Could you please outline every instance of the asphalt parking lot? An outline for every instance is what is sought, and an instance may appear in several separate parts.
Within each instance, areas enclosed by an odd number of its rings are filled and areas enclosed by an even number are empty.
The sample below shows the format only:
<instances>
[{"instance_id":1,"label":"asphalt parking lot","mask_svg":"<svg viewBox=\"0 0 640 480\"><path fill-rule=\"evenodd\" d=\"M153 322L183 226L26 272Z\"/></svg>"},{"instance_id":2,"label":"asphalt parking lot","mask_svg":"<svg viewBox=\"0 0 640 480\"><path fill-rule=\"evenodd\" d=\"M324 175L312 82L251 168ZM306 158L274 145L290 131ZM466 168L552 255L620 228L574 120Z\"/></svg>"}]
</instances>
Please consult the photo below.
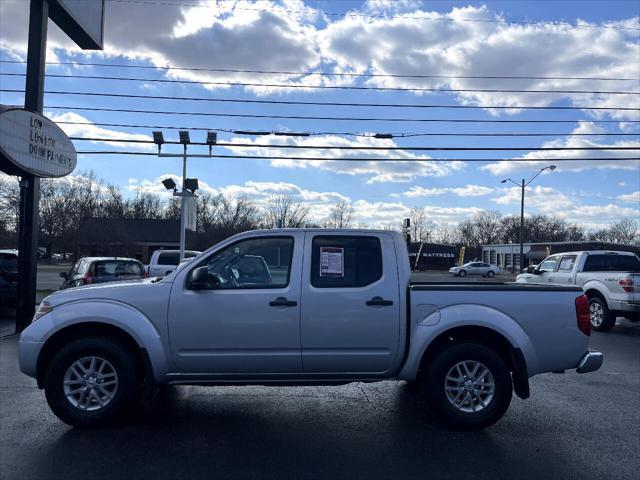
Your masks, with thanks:
<instances>
[{"instance_id":1,"label":"asphalt parking lot","mask_svg":"<svg viewBox=\"0 0 640 480\"><path fill-rule=\"evenodd\" d=\"M563 375L546 374L531 379L532 397L525 401L515 398L508 413L498 424L482 432L456 432L445 429L428 413L418 394L402 382L360 383L337 387L175 387L163 396L152 400L131 424L94 431L75 430L62 423L49 411L42 392L36 388L35 381L19 373L16 356L17 336L0 338L0 477L7 480L102 478L192 479L197 478L490 478L635 479L640 468L638 449L640 426L640 328L627 323L607 334L593 333L592 346L605 352L605 362L601 371L581 376L571 371Z\"/></svg>"}]
</instances>

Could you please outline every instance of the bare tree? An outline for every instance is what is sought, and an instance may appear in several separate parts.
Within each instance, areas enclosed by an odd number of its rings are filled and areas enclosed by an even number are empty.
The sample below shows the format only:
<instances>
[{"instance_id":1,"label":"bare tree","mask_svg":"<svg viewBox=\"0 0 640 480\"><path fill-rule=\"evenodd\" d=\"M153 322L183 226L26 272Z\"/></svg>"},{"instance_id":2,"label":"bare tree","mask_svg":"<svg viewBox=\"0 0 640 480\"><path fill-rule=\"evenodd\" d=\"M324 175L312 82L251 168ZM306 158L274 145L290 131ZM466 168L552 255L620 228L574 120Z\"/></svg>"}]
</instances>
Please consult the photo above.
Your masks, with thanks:
<instances>
[{"instance_id":1,"label":"bare tree","mask_svg":"<svg viewBox=\"0 0 640 480\"><path fill-rule=\"evenodd\" d=\"M466 245L472 247L478 247L482 245L495 243L503 238L501 225L502 221L501 214L495 211L484 211L475 215L470 219L460 223L458 227L458 232L460 237L460 241Z\"/></svg>"},{"instance_id":2,"label":"bare tree","mask_svg":"<svg viewBox=\"0 0 640 480\"><path fill-rule=\"evenodd\" d=\"M460 242L459 235L457 230L454 225L448 224L440 224L434 233L434 240L438 243L449 245L453 245Z\"/></svg>"},{"instance_id":3,"label":"bare tree","mask_svg":"<svg viewBox=\"0 0 640 480\"><path fill-rule=\"evenodd\" d=\"M420 242L429 242L435 240L432 238L436 227L435 223L427 219L424 209L416 206L411 208L409 213L410 225L409 232L411 237L411 241Z\"/></svg>"},{"instance_id":4,"label":"bare tree","mask_svg":"<svg viewBox=\"0 0 640 480\"><path fill-rule=\"evenodd\" d=\"M13 230L17 228L19 205L19 185L17 177L6 175L0 173L0 222L4 225L7 230Z\"/></svg>"},{"instance_id":5,"label":"bare tree","mask_svg":"<svg viewBox=\"0 0 640 480\"><path fill-rule=\"evenodd\" d=\"M265 206L266 220L266 224L267 228L272 228L276 227L285 228L299 228L303 226L309 213L309 207L293 200L292 197L284 195L277 195L269 198Z\"/></svg>"},{"instance_id":6,"label":"bare tree","mask_svg":"<svg viewBox=\"0 0 640 480\"><path fill-rule=\"evenodd\" d=\"M638 222L634 219L629 217L625 217L618 222L611 224L608 230L608 241L623 244L631 244L639 241L638 234Z\"/></svg>"},{"instance_id":7,"label":"bare tree","mask_svg":"<svg viewBox=\"0 0 640 480\"><path fill-rule=\"evenodd\" d=\"M349 228L351 224L354 211L353 206L347 202L341 201L332 208L325 222L325 228Z\"/></svg>"}]
</instances>

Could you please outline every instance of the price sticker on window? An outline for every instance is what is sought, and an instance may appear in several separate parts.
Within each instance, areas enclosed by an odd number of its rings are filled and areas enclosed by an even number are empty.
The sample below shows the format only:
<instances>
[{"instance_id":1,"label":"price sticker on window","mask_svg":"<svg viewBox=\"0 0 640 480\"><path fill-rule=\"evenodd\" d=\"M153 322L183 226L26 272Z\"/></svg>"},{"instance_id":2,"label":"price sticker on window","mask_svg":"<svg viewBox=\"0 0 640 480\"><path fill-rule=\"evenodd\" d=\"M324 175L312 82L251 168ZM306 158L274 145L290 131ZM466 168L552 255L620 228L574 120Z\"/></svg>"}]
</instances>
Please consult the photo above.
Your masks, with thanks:
<instances>
[{"instance_id":1,"label":"price sticker on window","mask_svg":"<svg viewBox=\"0 0 640 480\"><path fill-rule=\"evenodd\" d=\"M320 247L320 277L344 277L344 249L337 247Z\"/></svg>"}]
</instances>

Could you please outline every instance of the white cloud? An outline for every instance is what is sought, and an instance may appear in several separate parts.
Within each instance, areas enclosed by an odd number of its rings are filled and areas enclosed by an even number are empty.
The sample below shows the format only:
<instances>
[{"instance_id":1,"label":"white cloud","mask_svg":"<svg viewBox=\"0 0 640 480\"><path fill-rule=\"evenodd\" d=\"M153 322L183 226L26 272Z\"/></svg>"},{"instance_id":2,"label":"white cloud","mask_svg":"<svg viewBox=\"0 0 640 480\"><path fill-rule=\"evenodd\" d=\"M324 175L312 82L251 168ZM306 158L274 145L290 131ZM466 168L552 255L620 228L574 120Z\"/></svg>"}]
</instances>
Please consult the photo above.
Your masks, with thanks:
<instances>
[{"instance_id":1,"label":"white cloud","mask_svg":"<svg viewBox=\"0 0 640 480\"><path fill-rule=\"evenodd\" d=\"M638 171L640 167L640 162L631 160L608 160L615 158L638 158L640 154L640 140L623 140L611 143L603 143L598 138L570 135L566 137L546 142L541 146L546 147L569 148L584 148L593 147L606 149L600 150L532 151L510 161L502 161L493 163L480 167L481 170L487 170L495 175L505 175L520 171L530 171L547 166L557 160L558 170L567 171L581 171L589 169L617 169ZM581 122L572 133L603 133L603 130L592 122ZM607 147L632 147L632 150L606 150ZM595 161L585 160L585 158L604 158L607 160Z\"/></svg>"},{"instance_id":2,"label":"white cloud","mask_svg":"<svg viewBox=\"0 0 640 480\"><path fill-rule=\"evenodd\" d=\"M640 46L637 40L638 17L606 23L610 26L630 29L577 28L566 25L518 25L499 22L504 19L486 6L456 8L444 13L427 10L416 1L371 0L341 18L323 16L322 11L305 4L302 0L243 0L215 3L193 0L198 6L113 2L107 2L105 31L106 49L97 56L122 56L135 60L146 60L155 65L211 67L211 57L220 68L294 71L303 72L314 68L339 72L374 72L379 74L487 76L506 75L552 77L636 77ZM390 87L436 87L460 89L487 89L584 90L597 91L638 89L636 82L614 82L581 80L441 78L437 79L377 77L367 80L367 85ZM476 105L489 104L517 108L525 105L544 106L567 99L576 106L627 106L631 100L625 96L600 94L553 94L469 92L458 95L456 101ZM361 81L353 77L332 78L315 76L255 75L240 73L174 70L167 72L168 77L201 81L259 81L270 83L353 84ZM28 2L0 1L0 44L8 55L25 56ZM90 53L80 51L57 27L51 26L49 38L51 55L61 49L74 54L79 60ZM595 117L605 116L620 120L639 119L638 112L591 112ZM259 94L282 93L281 89L249 88Z\"/></svg>"},{"instance_id":3,"label":"white cloud","mask_svg":"<svg viewBox=\"0 0 640 480\"><path fill-rule=\"evenodd\" d=\"M525 193L525 208L528 213L532 212L556 216L572 223L582 224L589 230L603 228L625 217L640 218L640 204L634 208L624 207L612 203L600 205L586 205L571 197L550 187L537 186L535 187L527 187ZM517 187L503 189L504 194L491 200L500 206L519 205L521 200L521 189Z\"/></svg>"},{"instance_id":4,"label":"white cloud","mask_svg":"<svg viewBox=\"0 0 640 480\"><path fill-rule=\"evenodd\" d=\"M322 135L311 137L276 137L268 141L269 144L298 146L308 148L259 148L252 145L268 143L262 139L234 138L229 143L244 144L251 144L251 147L226 147L235 154L255 156L260 159L260 155L294 157L314 157L318 160L271 160L271 166L283 168L317 168L340 174L367 176L367 183L398 182L408 182L420 177L443 177L463 168L464 163L457 161L437 162L424 155L418 155L405 151L383 151L361 150L357 148L376 147L396 147L394 140L365 137L350 139L333 135ZM312 149L311 146L333 146L355 148L354 150ZM386 159L381 161L371 160L380 158Z\"/></svg>"},{"instance_id":5,"label":"white cloud","mask_svg":"<svg viewBox=\"0 0 640 480\"><path fill-rule=\"evenodd\" d=\"M564 194L550 187L538 186L525 188L525 204L528 208L532 207L543 213L556 214L562 210L574 207L574 201ZM504 195L492 199L492 201L499 205L520 204L521 200L521 187L512 187L504 189Z\"/></svg>"},{"instance_id":6,"label":"white cloud","mask_svg":"<svg viewBox=\"0 0 640 480\"><path fill-rule=\"evenodd\" d=\"M134 140L149 141L153 139L149 136L144 134L136 134L103 128L96 125L90 120L83 116L72 112L58 113L46 112L46 116L55 122L71 122L83 124L70 124L58 123L59 126L68 136L104 139L99 141L75 141L76 149L82 151L87 144L100 145L108 145L112 147L150 151L156 149L155 145L151 144L131 142L116 142L108 140Z\"/></svg>"},{"instance_id":7,"label":"white cloud","mask_svg":"<svg viewBox=\"0 0 640 480\"><path fill-rule=\"evenodd\" d=\"M450 187L430 188L426 188L419 186L412 186L409 190L399 194L391 194L395 197L400 197L400 196L417 198L418 197L427 197L451 194L463 197L474 197L487 195L495 190L495 189L479 185L468 184L463 187Z\"/></svg>"},{"instance_id":8,"label":"white cloud","mask_svg":"<svg viewBox=\"0 0 640 480\"><path fill-rule=\"evenodd\" d=\"M632 193L619 195L617 199L623 202L634 203L636 203L636 205L640 205L640 191L637 191Z\"/></svg>"}]
</instances>

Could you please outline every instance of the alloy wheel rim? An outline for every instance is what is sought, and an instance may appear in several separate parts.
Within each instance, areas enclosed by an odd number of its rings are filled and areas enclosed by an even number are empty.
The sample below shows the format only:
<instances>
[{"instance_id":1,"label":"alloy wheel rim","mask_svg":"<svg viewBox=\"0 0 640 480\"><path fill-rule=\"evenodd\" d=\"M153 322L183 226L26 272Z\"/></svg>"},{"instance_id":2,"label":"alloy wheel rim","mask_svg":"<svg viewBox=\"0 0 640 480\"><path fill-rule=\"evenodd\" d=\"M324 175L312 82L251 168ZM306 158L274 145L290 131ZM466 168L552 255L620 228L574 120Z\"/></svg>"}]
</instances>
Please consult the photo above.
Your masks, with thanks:
<instances>
[{"instance_id":1,"label":"alloy wheel rim","mask_svg":"<svg viewBox=\"0 0 640 480\"><path fill-rule=\"evenodd\" d=\"M589 306L590 314L590 318L592 325L597 327L601 325L603 321L604 312L602 306L598 303L594 302Z\"/></svg>"},{"instance_id":2,"label":"alloy wheel rim","mask_svg":"<svg viewBox=\"0 0 640 480\"><path fill-rule=\"evenodd\" d=\"M113 365L106 359L96 356L87 356L79 359L69 366L64 376L63 383L64 394L69 402L76 408L83 411L96 411L102 409L112 401L116 394L118 387L118 375Z\"/></svg>"},{"instance_id":3,"label":"alloy wheel rim","mask_svg":"<svg viewBox=\"0 0 640 480\"><path fill-rule=\"evenodd\" d=\"M445 383L444 388L447 399L455 409L465 413L477 413L485 409L491 402L495 395L495 380L490 370L483 363L473 360L466 360L457 363L449 369L445 378Z\"/></svg>"}]
</instances>

